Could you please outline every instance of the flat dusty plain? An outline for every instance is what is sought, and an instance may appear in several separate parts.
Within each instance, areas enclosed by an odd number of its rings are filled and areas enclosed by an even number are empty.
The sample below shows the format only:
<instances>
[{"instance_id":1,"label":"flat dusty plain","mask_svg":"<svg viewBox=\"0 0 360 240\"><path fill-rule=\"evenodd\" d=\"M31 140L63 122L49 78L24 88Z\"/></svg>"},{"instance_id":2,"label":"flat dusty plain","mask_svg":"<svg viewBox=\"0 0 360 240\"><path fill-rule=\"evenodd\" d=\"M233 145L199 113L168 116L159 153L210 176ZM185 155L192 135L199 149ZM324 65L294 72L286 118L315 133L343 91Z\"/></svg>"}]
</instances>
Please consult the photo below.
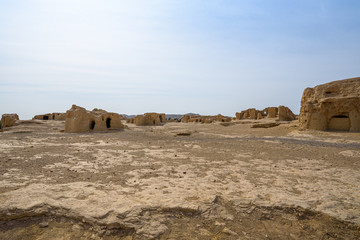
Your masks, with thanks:
<instances>
[{"instance_id":1,"label":"flat dusty plain","mask_svg":"<svg viewBox=\"0 0 360 240\"><path fill-rule=\"evenodd\" d=\"M295 121L271 128L251 128L254 122L243 120L228 124L168 123L163 126L138 127L129 123L125 130L96 133L71 134L62 132L64 121L20 121L20 125L0 131L0 239L249 239L360 239L360 133L300 131Z\"/></svg>"}]
</instances>

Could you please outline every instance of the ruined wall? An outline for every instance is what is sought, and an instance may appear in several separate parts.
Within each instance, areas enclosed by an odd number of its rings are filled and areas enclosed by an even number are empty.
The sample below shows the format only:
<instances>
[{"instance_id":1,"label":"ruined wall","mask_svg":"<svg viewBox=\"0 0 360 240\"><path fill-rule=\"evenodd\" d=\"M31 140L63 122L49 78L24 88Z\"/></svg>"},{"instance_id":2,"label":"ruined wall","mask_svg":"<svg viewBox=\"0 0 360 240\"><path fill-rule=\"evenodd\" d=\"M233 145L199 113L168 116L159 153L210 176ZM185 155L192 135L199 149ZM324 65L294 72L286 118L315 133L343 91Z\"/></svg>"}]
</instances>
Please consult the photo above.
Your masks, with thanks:
<instances>
[{"instance_id":1,"label":"ruined wall","mask_svg":"<svg viewBox=\"0 0 360 240\"><path fill-rule=\"evenodd\" d=\"M291 121L296 119L295 113L294 115L293 112L287 107L283 106L279 106L278 109L278 119L281 121Z\"/></svg>"},{"instance_id":2,"label":"ruined wall","mask_svg":"<svg viewBox=\"0 0 360 240\"><path fill-rule=\"evenodd\" d=\"M301 101L301 107L299 119L300 126L305 129L324 130L355 131L360 131L360 78L352 78L343 80L335 81L317 86L313 88L305 88Z\"/></svg>"},{"instance_id":3,"label":"ruined wall","mask_svg":"<svg viewBox=\"0 0 360 240\"><path fill-rule=\"evenodd\" d=\"M120 129L125 128L121 121L122 116L116 113L110 113L100 109L94 109L93 111L89 111L84 108L74 105L73 105L71 109L66 112L65 125L65 132L73 133L78 132L103 131L114 129Z\"/></svg>"},{"instance_id":4,"label":"ruined wall","mask_svg":"<svg viewBox=\"0 0 360 240\"><path fill-rule=\"evenodd\" d=\"M135 118L128 118L130 119L126 119L126 123L130 123L134 124L135 122Z\"/></svg>"},{"instance_id":5,"label":"ruined wall","mask_svg":"<svg viewBox=\"0 0 360 240\"><path fill-rule=\"evenodd\" d=\"M220 122L229 122L233 119L232 118L224 116L220 114L213 116L209 116L191 115L185 115L181 120L181 122L186 123L190 122L199 123L205 123L207 124L212 123L217 121Z\"/></svg>"},{"instance_id":6,"label":"ruined wall","mask_svg":"<svg viewBox=\"0 0 360 240\"><path fill-rule=\"evenodd\" d=\"M17 120L19 120L19 118L17 114L3 114L1 120L1 128L4 128L14 126Z\"/></svg>"},{"instance_id":7,"label":"ruined wall","mask_svg":"<svg viewBox=\"0 0 360 240\"><path fill-rule=\"evenodd\" d=\"M232 118L223 116L224 115L219 114L216 116L216 120L219 122L229 122L233 119Z\"/></svg>"},{"instance_id":8,"label":"ruined wall","mask_svg":"<svg viewBox=\"0 0 360 240\"><path fill-rule=\"evenodd\" d=\"M270 118L277 118L278 114L278 108L276 107L268 107L267 109L266 107L267 113L267 117Z\"/></svg>"},{"instance_id":9,"label":"ruined wall","mask_svg":"<svg viewBox=\"0 0 360 240\"><path fill-rule=\"evenodd\" d=\"M287 107L283 106L278 106L280 107L269 107L262 110L258 110L254 108L252 108L239 112L241 113L237 112L235 115L237 120L246 119L256 119L271 118L275 118L276 120L283 121L291 121L296 119L296 115Z\"/></svg>"},{"instance_id":10,"label":"ruined wall","mask_svg":"<svg viewBox=\"0 0 360 240\"><path fill-rule=\"evenodd\" d=\"M146 113L143 115L137 115L134 119L134 123L138 126L146 126L157 125L161 125L165 123L166 121L166 117L164 113L159 114L157 113Z\"/></svg>"},{"instance_id":11,"label":"ruined wall","mask_svg":"<svg viewBox=\"0 0 360 240\"><path fill-rule=\"evenodd\" d=\"M252 109L248 109L248 114L250 119L256 119L257 117L257 110L254 108L250 108Z\"/></svg>"},{"instance_id":12,"label":"ruined wall","mask_svg":"<svg viewBox=\"0 0 360 240\"><path fill-rule=\"evenodd\" d=\"M48 114L36 115L35 116L34 115L33 120L65 120L66 116L66 113L46 113Z\"/></svg>"},{"instance_id":13,"label":"ruined wall","mask_svg":"<svg viewBox=\"0 0 360 240\"><path fill-rule=\"evenodd\" d=\"M199 122L201 118L201 116L199 115L194 114L192 115L184 115L184 116L181 120L182 123L195 122Z\"/></svg>"},{"instance_id":14,"label":"ruined wall","mask_svg":"<svg viewBox=\"0 0 360 240\"><path fill-rule=\"evenodd\" d=\"M184 116L181 120L182 123L188 123L190 119L190 116L188 115L184 115Z\"/></svg>"},{"instance_id":15,"label":"ruined wall","mask_svg":"<svg viewBox=\"0 0 360 240\"><path fill-rule=\"evenodd\" d=\"M239 113L238 111L235 115L237 120L246 119L260 119L265 117L265 116L263 112L265 110L261 111L254 108L249 108L251 109L244 110Z\"/></svg>"},{"instance_id":16,"label":"ruined wall","mask_svg":"<svg viewBox=\"0 0 360 240\"><path fill-rule=\"evenodd\" d=\"M239 112L235 113L236 120L247 119L257 119L270 118L274 118L280 121L291 121L295 119L296 119L296 117L294 113L287 107L283 106L278 106L280 107L269 107L262 110L258 110L254 108L250 108L246 110Z\"/></svg>"}]
</instances>

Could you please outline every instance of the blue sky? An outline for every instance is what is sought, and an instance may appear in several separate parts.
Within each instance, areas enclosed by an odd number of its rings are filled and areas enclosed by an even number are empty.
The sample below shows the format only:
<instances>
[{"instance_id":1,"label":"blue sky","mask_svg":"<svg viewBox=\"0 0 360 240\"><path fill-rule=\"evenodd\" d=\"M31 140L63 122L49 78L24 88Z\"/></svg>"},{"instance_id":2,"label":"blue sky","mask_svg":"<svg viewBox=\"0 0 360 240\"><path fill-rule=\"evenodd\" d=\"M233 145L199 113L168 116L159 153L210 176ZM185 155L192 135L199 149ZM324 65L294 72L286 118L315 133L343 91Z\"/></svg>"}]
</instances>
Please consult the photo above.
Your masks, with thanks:
<instances>
[{"instance_id":1,"label":"blue sky","mask_svg":"<svg viewBox=\"0 0 360 240\"><path fill-rule=\"evenodd\" d=\"M98 108L120 113L135 114L149 112L218 114L234 116L236 112L252 107L260 109L270 106L284 105L290 107L295 113L299 112L301 95L305 88L331 81L360 76L360 1L350 0L241 0L237 1L163 0L124 1L108 0L14 0L0 2L0 114L16 112L23 119L28 119L37 114L52 112L64 112L75 104L91 109Z\"/></svg>"}]
</instances>

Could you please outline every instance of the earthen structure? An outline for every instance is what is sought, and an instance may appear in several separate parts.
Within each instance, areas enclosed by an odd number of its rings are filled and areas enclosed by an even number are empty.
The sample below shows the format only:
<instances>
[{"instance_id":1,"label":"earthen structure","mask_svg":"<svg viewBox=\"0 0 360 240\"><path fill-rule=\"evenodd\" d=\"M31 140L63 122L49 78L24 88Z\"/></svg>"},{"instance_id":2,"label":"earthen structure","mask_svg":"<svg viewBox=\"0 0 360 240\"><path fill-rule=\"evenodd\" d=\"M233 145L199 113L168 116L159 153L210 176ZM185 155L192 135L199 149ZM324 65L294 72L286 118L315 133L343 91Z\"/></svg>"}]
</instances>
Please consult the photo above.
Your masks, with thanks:
<instances>
[{"instance_id":1,"label":"earthen structure","mask_svg":"<svg viewBox=\"0 0 360 240\"><path fill-rule=\"evenodd\" d=\"M143 126L160 125L164 125L162 124L166 123L166 115L163 113L146 113L142 115L138 115L132 119L127 120L127 123L133 123L137 125L138 126Z\"/></svg>"},{"instance_id":2,"label":"earthen structure","mask_svg":"<svg viewBox=\"0 0 360 240\"><path fill-rule=\"evenodd\" d=\"M213 116L189 115L185 115L181 120L181 122L186 123L190 122L201 123L212 123L217 121L220 122L229 122L233 119L232 118L224 116L220 114Z\"/></svg>"},{"instance_id":3,"label":"earthen structure","mask_svg":"<svg viewBox=\"0 0 360 240\"><path fill-rule=\"evenodd\" d=\"M48 114L36 115L35 116L34 115L33 120L65 120L66 116L66 113L46 113Z\"/></svg>"},{"instance_id":4,"label":"earthen structure","mask_svg":"<svg viewBox=\"0 0 360 240\"><path fill-rule=\"evenodd\" d=\"M278 106L280 107L269 107L262 110L258 110L254 108L252 108L239 112L236 113L236 118L237 120L246 119L255 119L270 118L274 118L280 121L291 121L296 119L296 115L287 107L283 106Z\"/></svg>"},{"instance_id":5,"label":"earthen structure","mask_svg":"<svg viewBox=\"0 0 360 240\"><path fill-rule=\"evenodd\" d=\"M304 90L301 102L301 107L299 119L300 125L302 128L318 130L358 131L360 131L360 78L352 78L343 80L335 81L325 84L319 85L313 88L307 88Z\"/></svg>"},{"instance_id":6,"label":"earthen structure","mask_svg":"<svg viewBox=\"0 0 360 240\"><path fill-rule=\"evenodd\" d=\"M1 128L4 128L14 126L17 120L19 120L19 118L17 114L3 114L1 120Z\"/></svg>"},{"instance_id":7,"label":"earthen structure","mask_svg":"<svg viewBox=\"0 0 360 240\"><path fill-rule=\"evenodd\" d=\"M73 105L71 109L66 112L65 125L65 132L75 133L76 132L104 131L108 130L117 129L123 129L124 127L121 121L122 117L120 114L107 112L107 111L99 109L94 109L93 111L89 111L84 108L74 105Z\"/></svg>"}]
</instances>

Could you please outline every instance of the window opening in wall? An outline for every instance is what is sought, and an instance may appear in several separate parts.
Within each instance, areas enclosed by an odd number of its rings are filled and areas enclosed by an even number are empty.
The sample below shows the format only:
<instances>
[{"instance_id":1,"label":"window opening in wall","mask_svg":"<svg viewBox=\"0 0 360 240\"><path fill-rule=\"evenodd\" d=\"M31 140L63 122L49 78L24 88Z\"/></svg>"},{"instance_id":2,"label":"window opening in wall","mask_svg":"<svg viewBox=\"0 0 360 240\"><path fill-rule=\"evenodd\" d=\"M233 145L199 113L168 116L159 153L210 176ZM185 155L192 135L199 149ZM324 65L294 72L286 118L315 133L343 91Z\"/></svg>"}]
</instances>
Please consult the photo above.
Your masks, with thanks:
<instances>
[{"instance_id":1,"label":"window opening in wall","mask_svg":"<svg viewBox=\"0 0 360 240\"><path fill-rule=\"evenodd\" d=\"M49 120L49 117L47 116L43 116L43 120Z\"/></svg>"}]
</instances>

